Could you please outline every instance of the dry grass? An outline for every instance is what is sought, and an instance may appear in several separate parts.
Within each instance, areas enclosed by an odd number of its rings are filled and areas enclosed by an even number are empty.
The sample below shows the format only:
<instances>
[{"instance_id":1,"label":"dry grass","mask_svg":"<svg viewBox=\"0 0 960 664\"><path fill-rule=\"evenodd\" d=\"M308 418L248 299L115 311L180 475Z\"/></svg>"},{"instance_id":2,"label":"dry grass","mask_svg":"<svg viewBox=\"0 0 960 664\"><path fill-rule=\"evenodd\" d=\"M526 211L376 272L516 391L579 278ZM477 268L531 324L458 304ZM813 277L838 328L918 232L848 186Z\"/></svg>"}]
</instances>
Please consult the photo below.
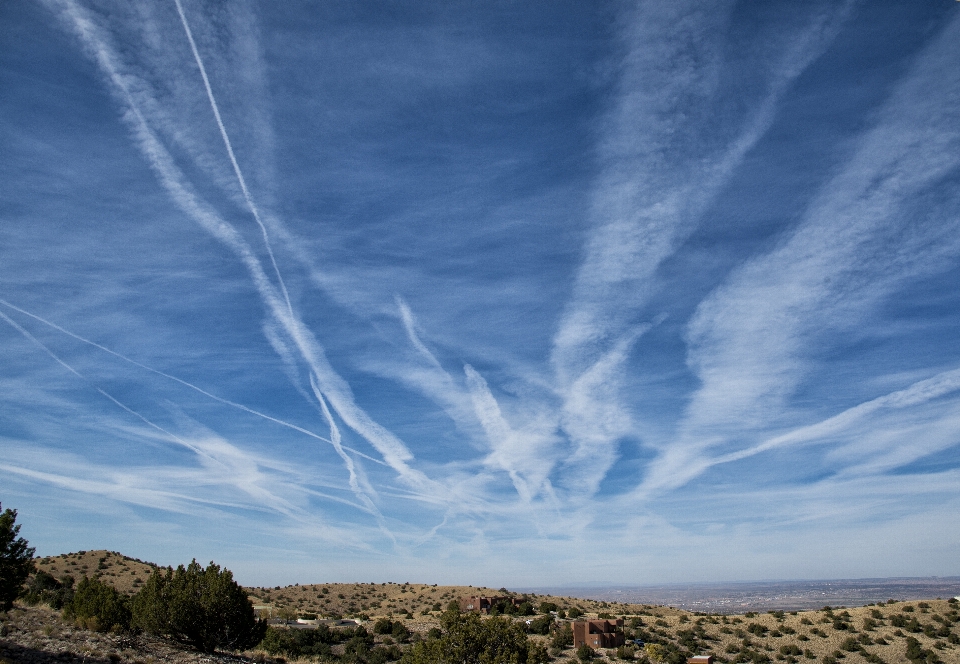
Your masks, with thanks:
<instances>
[{"instance_id":1,"label":"dry grass","mask_svg":"<svg viewBox=\"0 0 960 664\"><path fill-rule=\"evenodd\" d=\"M906 663L907 638L916 638L921 648L935 654L944 664L960 664L960 632L958 605L942 600L909 601L846 609L735 615L695 614L670 607L602 602L573 598L528 594L527 598L535 607L547 600L566 610L577 606L589 619L601 613L640 618L636 636L690 645L694 637L698 654L712 654L721 662L734 662L752 653L768 656L773 664L825 664L851 664ZM485 587L432 585L407 583L327 583L268 588L246 588L254 605L288 615L350 616L403 618L411 631L423 633L438 624L439 613L451 601L467 595L501 595L504 591ZM100 550L37 559L37 567L58 577L68 573L76 579L96 574L122 592L134 593L155 567L117 553ZM893 624L915 618L917 631ZM557 654L559 663L572 654L569 650ZM49 638L60 627L54 626L42 636ZM604 658L611 659L614 653L605 653Z\"/></svg>"},{"instance_id":2,"label":"dry grass","mask_svg":"<svg viewBox=\"0 0 960 664\"><path fill-rule=\"evenodd\" d=\"M128 594L134 594L150 575L155 567L149 563L130 558L119 553L102 550L85 551L35 559L37 569L48 573L59 579L64 575L70 575L77 581L86 576L99 575L103 581L113 586L119 591Z\"/></svg>"}]
</instances>

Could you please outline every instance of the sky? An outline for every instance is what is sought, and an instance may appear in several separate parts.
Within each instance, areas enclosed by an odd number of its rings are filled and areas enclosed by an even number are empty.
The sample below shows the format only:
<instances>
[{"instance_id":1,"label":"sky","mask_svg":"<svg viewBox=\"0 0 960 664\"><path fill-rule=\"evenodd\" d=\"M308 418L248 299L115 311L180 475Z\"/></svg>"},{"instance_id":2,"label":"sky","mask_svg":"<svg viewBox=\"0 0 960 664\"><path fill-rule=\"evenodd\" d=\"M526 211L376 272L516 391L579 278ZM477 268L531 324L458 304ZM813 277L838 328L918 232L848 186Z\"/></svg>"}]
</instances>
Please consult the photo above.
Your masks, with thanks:
<instances>
[{"instance_id":1,"label":"sky","mask_svg":"<svg viewBox=\"0 0 960 664\"><path fill-rule=\"evenodd\" d=\"M325 2L38 0L0 3L0 501L18 510L22 533L42 555L103 548L162 564L216 560L247 585L351 581L449 583L525 587L960 574L960 3L896 1L411 2L386 0Z\"/></svg>"}]
</instances>

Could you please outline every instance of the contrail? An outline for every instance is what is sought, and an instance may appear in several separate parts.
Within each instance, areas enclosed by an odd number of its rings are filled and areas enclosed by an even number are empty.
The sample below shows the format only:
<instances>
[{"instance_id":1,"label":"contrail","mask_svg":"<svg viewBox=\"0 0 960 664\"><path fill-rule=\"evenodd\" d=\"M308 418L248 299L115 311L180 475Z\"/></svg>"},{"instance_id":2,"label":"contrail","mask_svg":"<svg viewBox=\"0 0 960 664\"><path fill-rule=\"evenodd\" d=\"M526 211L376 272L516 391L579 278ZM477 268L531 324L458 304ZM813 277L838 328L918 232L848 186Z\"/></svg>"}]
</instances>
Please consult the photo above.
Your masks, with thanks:
<instances>
[{"instance_id":1,"label":"contrail","mask_svg":"<svg viewBox=\"0 0 960 664\"><path fill-rule=\"evenodd\" d=\"M205 457L216 463L221 464L207 453L154 423L135 411L126 406L101 388L94 386L95 390L127 412L137 417L153 428L160 431L195 453ZM77 377L86 382L90 382L88 378L79 372L58 356L28 331L22 327L1 311L0 318L3 319L26 338L44 351L54 360Z\"/></svg>"},{"instance_id":2,"label":"contrail","mask_svg":"<svg viewBox=\"0 0 960 664\"><path fill-rule=\"evenodd\" d=\"M449 501L449 491L407 464L413 457L402 441L375 421L356 404L350 386L331 366L323 348L312 333L296 315L268 277L261 262L237 230L195 192L140 110L136 93L131 88L131 77L126 75L116 53L99 33L98 27L73 0L59 0L73 27L87 46L126 107L125 121L129 123L139 146L176 204L206 230L234 252L246 268L266 308L293 342L330 404L344 422L369 442L383 457L384 461L408 483L420 487L430 487L437 496Z\"/></svg>"},{"instance_id":3,"label":"contrail","mask_svg":"<svg viewBox=\"0 0 960 664\"><path fill-rule=\"evenodd\" d=\"M144 364L91 340L85 338L52 322L0 298L0 304L32 318L62 333L83 343L90 345L132 365L176 382L214 400L291 429L327 443L333 444L331 440L320 435L291 423L276 418L236 402L215 395L187 381ZM342 446L346 450L381 465L389 465L384 462L348 446ZM39 344L32 336L0 312L1 316L30 338ZM72 371L74 370L64 363L65 367ZM50 355L63 364L57 357Z\"/></svg>"},{"instance_id":4,"label":"contrail","mask_svg":"<svg viewBox=\"0 0 960 664\"><path fill-rule=\"evenodd\" d=\"M354 493L368 508L375 517L382 531L386 533L396 545L396 541L392 533L387 528L382 514L367 494L360 488L353 460L343 450L341 443L341 434L321 392L317 386L313 375L311 373L310 378L311 387L318 402L331 431L331 441L347 467L349 475L349 484Z\"/></svg>"},{"instance_id":5,"label":"contrail","mask_svg":"<svg viewBox=\"0 0 960 664\"><path fill-rule=\"evenodd\" d=\"M318 381L323 380L327 385L326 395L340 415L348 424L371 442L384 456L387 463L409 479L422 483L423 478L404 463L412 456L402 443L373 421L352 402L348 395L349 387L329 366L319 346L294 312L284 283L273 254L266 229L250 193L236 158L211 87L208 77L180 0L174 0L194 57L202 77L207 95L230 160L246 201L263 234L265 244L287 305L287 317L275 312L276 316L299 349L304 359L310 366ZM340 390L330 390L331 383L341 383ZM321 374L326 374L324 381Z\"/></svg>"},{"instance_id":6,"label":"contrail","mask_svg":"<svg viewBox=\"0 0 960 664\"><path fill-rule=\"evenodd\" d=\"M204 65L191 31L180 0L174 0L178 13L204 84L208 99L234 171L246 202L262 233L265 246L276 274L289 311L293 313L289 295L274 256L266 227L262 221L257 207L252 198L237 160L226 130Z\"/></svg>"},{"instance_id":7,"label":"contrail","mask_svg":"<svg viewBox=\"0 0 960 664\"><path fill-rule=\"evenodd\" d=\"M58 363L74 375L92 387L100 394L125 412L137 418L153 429L158 431L182 446L226 471L231 470L223 462L203 449L190 443L174 433L162 427L140 413L127 406L103 389L97 386L88 378L78 371L57 355L31 333L0 311L0 317L30 341L39 347ZM268 498L275 510L292 518L297 518L302 512L299 508L265 490L261 489L259 496ZM249 494L254 495L248 487L244 489Z\"/></svg>"}]
</instances>

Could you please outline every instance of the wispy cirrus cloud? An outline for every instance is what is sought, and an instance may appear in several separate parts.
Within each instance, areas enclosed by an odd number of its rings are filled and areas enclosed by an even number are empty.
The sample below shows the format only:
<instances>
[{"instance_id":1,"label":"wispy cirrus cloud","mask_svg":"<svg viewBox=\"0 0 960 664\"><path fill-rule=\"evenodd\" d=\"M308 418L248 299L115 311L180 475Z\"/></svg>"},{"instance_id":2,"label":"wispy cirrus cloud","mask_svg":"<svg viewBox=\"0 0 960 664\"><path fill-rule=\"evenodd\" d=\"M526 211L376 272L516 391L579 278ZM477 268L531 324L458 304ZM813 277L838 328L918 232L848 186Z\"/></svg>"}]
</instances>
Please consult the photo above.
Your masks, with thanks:
<instances>
[{"instance_id":1,"label":"wispy cirrus cloud","mask_svg":"<svg viewBox=\"0 0 960 664\"><path fill-rule=\"evenodd\" d=\"M0 401L0 442L13 495L32 505L95 503L119 542L155 523L220 553L255 532L268 559L321 576L415 578L428 559L433 580L528 584L560 577L646 580L689 579L692 551L716 551L696 569L716 579L838 568L860 535L888 542L895 529L921 534L955 505L958 393L954 282L958 256L957 133L956 21L941 8L846 2L781 5L644 1L503 11L427 3L401 19L370 7L214 4L199 0L130 5L108 0L43 0L76 40L47 40L49 13L9 8L25 31L5 31L0 81L13 92L0 99L0 143L13 159L0 165ZM810 536L832 548L829 566L778 560L773 543L797 544ZM947 561L947 545L923 549Z\"/></svg>"},{"instance_id":2,"label":"wispy cirrus cloud","mask_svg":"<svg viewBox=\"0 0 960 664\"><path fill-rule=\"evenodd\" d=\"M954 19L922 54L882 109L873 128L865 133L852 157L812 201L799 228L775 250L748 262L699 306L689 326L689 363L703 384L693 396L678 441L672 443L652 469L644 485L648 489L674 487L694 477L702 470L701 457L709 466L709 450L720 450L744 438L744 430L754 432L790 424L789 400L802 380L817 369L816 354L835 340L831 334L853 331L870 321L871 312L911 280L950 267L957 250L957 200L953 200L931 217L917 224L907 212L913 202L960 167L960 118L956 102L960 81L953 67L960 21ZM941 379L872 402L877 408L909 393L924 394L931 385L944 385ZM872 408L868 403L851 414Z\"/></svg>"}]
</instances>

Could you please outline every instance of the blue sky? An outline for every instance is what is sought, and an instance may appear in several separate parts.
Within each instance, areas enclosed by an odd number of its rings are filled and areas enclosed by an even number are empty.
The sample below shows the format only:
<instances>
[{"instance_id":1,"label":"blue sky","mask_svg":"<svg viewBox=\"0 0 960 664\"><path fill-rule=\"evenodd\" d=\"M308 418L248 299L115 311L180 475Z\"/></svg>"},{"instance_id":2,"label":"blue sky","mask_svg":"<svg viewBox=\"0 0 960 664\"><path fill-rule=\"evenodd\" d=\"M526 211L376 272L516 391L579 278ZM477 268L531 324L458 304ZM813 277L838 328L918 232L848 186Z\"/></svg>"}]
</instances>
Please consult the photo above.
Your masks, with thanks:
<instances>
[{"instance_id":1,"label":"blue sky","mask_svg":"<svg viewBox=\"0 0 960 664\"><path fill-rule=\"evenodd\" d=\"M19 510L24 532L42 555L103 547L164 564L214 559L249 584L391 580L519 586L960 574L960 107L960 5L955 2L417 2L231 3L44 0L0 3L0 502Z\"/></svg>"}]
</instances>

